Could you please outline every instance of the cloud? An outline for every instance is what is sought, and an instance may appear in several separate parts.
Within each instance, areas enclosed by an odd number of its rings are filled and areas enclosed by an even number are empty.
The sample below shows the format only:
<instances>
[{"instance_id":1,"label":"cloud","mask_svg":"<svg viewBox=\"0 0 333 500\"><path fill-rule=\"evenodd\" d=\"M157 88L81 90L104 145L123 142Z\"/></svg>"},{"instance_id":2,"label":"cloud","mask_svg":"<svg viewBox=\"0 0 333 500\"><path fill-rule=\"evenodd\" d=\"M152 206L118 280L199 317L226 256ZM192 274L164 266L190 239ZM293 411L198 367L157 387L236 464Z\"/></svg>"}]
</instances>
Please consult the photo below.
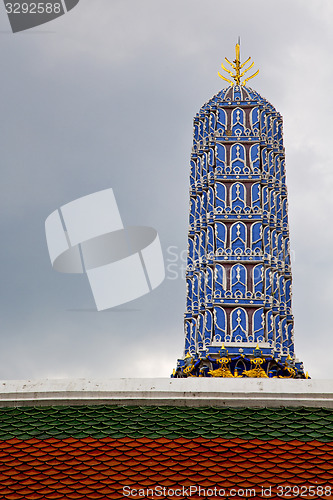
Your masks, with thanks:
<instances>
[{"instance_id":1,"label":"cloud","mask_svg":"<svg viewBox=\"0 0 333 500\"><path fill-rule=\"evenodd\" d=\"M6 347L2 352L2 378L21 378L51 376L168 376L182 352L185 287L182 279L168 280L151 294L131 304L131 310L101 314L87 311L93 307L92 299L82 281L54 273L49 262L43 230L47 215L63 204L90 193L113 187L125 225L150 225L158 230L165 253L170 245L177 247L179 253L186 248L188 221L188 166L192 143L192 119L202 104L221 88L221 80L216 76L224 56L232 57L237 36L241 35L243 56L252 56L261 75L250 83L283 114L287 164L292 248L296 257L293 265L296 354L305 361L305 368L319 377L328 376L329 353L333 343L329 330L330 284L333 268L329 253L333 236L331 228L332 198L331 110L332 105L330 52L332 1L295 0L239 0L237 4L214 0L181 0L173 3L166 0L81 0L75 9L36 32L14 35L9 33L5 13L0 19L2 47L2 119L1 154L2 172L0 205L3 242L1 247L2 277L2 341Z\"/></svg>"}]
</instances>

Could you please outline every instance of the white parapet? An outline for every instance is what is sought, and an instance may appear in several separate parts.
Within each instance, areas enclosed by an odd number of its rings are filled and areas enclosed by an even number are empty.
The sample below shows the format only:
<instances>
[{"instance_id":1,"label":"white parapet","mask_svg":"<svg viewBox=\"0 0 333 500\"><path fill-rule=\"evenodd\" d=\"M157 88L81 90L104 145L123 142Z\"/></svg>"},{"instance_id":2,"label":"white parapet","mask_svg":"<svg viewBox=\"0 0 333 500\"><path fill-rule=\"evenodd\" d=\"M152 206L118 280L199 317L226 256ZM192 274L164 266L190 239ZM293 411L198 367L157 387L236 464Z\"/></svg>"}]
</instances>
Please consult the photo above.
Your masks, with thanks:
<instances>
[{"instance_id":1,"label":"white parapet","mask_svg":"<svg viewBox=\"0 0 333 500\"><path fill-rule=\"evenodd\" d=\"M0 407L21 406L86 405L100 404L119 405L193 406L198 407L210 406L227 407L318 407L333 408L333 380L291 379L256 379L198 378L175 379L161 378L124 378L118 379L89 380L85 379L71 379L12 381L8 380L0 381Z\"/></svg>"}]
</instances>

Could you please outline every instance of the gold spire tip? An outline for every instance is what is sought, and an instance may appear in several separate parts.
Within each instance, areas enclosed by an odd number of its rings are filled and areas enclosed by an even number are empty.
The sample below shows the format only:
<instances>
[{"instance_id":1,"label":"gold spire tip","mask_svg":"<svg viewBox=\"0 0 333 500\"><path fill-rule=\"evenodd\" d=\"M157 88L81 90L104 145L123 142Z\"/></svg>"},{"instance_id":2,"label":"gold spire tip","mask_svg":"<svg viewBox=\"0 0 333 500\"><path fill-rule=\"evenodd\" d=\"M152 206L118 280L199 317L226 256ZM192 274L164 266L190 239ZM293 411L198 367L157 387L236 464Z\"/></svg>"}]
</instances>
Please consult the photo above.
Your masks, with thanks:
<instances>
[{"instance_id":1,"label":"gold spire tip","mask_svg":"<svg viewBox=\"0 0 333 500\"><path fill-rule=\"evenodd\" d=\"M221 63L221 66L224 71L228 73L235 82L226 77L222 75L218 72L219 77L228 82L232 85L240 85L241 79L254 65L253 61L248 67L241 71L251 59L250 57L243 63L240 62L240 38L237 43L235 48L236 56L235 61L231 62L225 57L226 62L231 66L235 73L225 67L223 63ZM241 85L245 86L248 81L258 75L259 71L258 69L254 74L242 81Z\"/></svg>"}]
</instances>

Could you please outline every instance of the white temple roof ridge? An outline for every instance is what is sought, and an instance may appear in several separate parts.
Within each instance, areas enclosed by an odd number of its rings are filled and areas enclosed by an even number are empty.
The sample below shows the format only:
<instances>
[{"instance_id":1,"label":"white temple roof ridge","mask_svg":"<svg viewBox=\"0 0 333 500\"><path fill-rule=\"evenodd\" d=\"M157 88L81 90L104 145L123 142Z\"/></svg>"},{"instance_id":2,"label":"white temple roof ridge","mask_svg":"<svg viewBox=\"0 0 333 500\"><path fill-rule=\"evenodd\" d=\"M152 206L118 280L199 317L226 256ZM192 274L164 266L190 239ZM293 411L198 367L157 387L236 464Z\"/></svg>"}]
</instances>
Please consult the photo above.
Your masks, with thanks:
<instances>
[{"instance_id":1,"label":"white temple roof ridge","mask_svg":"<svg viewBox=\"0 0 333 500\"><path fill-rule=\"evenodd\" d=\"M243 379L199 378L195 377L178 379L164 378L129 378L107 379L68 379L4 380L0 381L0 407L33 406L84 405L105 404L109 405L170 406L186 406L201 407L205 406L232 407L316 407L333 408L333 379Z\"/></svg>"}]
</instances>

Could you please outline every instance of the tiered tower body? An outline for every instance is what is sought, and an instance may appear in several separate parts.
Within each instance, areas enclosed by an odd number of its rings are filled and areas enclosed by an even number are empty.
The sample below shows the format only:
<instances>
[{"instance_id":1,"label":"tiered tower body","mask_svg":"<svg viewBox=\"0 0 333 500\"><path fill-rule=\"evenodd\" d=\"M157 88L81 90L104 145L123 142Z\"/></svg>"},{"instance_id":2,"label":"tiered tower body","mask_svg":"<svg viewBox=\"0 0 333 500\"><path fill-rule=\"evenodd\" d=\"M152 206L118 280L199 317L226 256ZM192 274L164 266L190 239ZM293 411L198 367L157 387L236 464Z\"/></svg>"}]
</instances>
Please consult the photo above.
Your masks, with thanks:
<instances>
[{"instance_id":1,"label":"tiered tower body","mask_svg":"<svg viewBox=\"0 0 333 500\"><path fill-rule=\"evenodd\" d=\"M254 365L268 376L289 376L304 377L302 364L295 359L294 346L294 326L291 301L292 278L290 256L286 175L281 116L271 104L252 89L236 83L221 91L201 107L194 119L194 133L190 175L190 213L188 243L187 296L185 319L185 359L179 360L175 376L249 376L254 358L263 360ZM229 375L222 375L215 367L227 367Z\"/></svg>"}]
</instances>

